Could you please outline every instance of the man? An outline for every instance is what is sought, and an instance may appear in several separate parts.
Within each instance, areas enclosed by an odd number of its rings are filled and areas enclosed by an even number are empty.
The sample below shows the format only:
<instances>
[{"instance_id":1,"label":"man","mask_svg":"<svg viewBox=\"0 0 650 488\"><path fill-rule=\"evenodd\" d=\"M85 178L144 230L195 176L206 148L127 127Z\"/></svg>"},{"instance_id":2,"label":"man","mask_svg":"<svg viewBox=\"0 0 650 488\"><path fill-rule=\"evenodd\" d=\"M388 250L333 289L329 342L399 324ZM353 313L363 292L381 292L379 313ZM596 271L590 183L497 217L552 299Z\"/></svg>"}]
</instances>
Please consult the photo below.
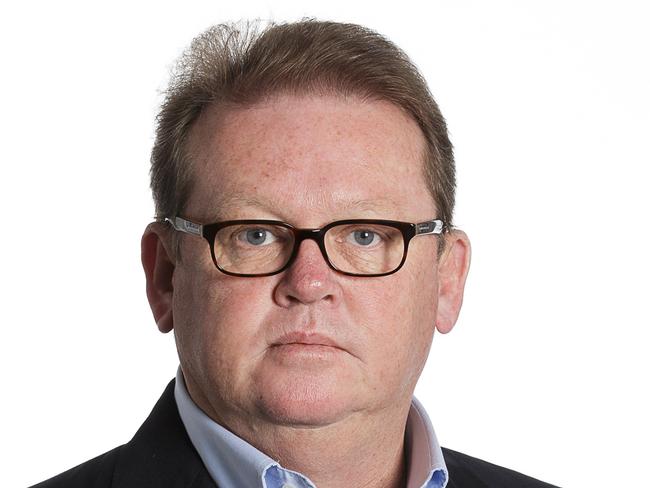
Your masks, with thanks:
<instances>
[{"instance_id":1,"label":"man","mask_svg":"<svg viewBox=\"0 0 650 488\"><path fill-rule=\"evenodd\" d=\"M181 59L160 114L150 173L158 220L147 227L142 240L142 259L147 281L147 296L160 331L174 331L180 362L179 372L132 441L38 486L47 487L433 487L535 487L550 486L514 472L439 447L429 419L412 394L428 354L434 330L449 333L458 317L471 256L467 235L451 226L455 184L452 148L443 118L420 75L401 50L376 33L355 25L308 21L271 27L261 32L222 24L199 36Z\"/></svg>"}]
</instances>

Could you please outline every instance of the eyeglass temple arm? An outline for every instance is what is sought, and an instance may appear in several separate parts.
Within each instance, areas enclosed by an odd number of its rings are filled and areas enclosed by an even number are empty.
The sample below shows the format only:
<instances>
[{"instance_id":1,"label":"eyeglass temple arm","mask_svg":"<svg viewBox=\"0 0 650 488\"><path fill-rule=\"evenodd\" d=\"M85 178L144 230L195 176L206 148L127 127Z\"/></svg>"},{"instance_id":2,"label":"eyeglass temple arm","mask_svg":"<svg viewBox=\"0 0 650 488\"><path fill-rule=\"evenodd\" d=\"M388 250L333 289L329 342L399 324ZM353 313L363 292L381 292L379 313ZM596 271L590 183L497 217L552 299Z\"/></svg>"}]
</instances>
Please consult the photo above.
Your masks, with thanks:
<instances>
[{"instance_id":1,"label":"eyeglass temple arm","mask_svg":"<svg viewBox=\"0 0 650 488\"><path fill-rule=\"evenodd\" d=\"M185 219L178 217L174 217L170 218L166 217L164 220L169 223L174 229L178 231L196 235L201 236L203 235L203 225L195 223Z\"/></svg>"},{"instance_id":2,"label":"eyeglass temple arm","mask_svg":"<svg viewBox=\"0 0 650 488\"><path fill-rule=\"evenodd\" d=\"M444 228L444 224L442 220L433 220L415 224L415 235L432 234L441 234Z\"/></svg>"}]
</instances>

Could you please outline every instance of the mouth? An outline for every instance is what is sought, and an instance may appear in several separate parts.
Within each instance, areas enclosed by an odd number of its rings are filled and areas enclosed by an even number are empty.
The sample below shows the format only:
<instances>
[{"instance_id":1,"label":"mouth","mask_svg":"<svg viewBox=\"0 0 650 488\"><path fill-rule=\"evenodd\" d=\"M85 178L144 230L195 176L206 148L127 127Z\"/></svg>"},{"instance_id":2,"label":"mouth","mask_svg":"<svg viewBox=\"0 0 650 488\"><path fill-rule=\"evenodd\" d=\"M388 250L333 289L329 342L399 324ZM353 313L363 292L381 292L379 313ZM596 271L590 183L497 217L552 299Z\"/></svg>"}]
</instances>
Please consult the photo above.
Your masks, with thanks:
<instances>
[{"instance_id":1,"label":"mouth","mask_svg":"<svg viewBox=\"0 0 650 488\"><path fill-rule=\"evenodd\" d=\"M303 373L310 371L317 374L323 373L330 367L344 365L350 353L336 341L330 337L319 333L299 332L291 332L280 337L271 344L267 350L270 359L277 365L288 368L296 368Z\"/></svg>"},{"instance_id":2,"label":"mouth","mask_svg":"<svg viewBox=\"0 0 650 488\"><path fill-rule=\"evenodd\" d=\"M315 333L293 332L282 336L270 346L275 347L288 346L292 345L310 347L308 346L317 347L329 347L338 349L342 349L337 342L330 338L321 334Z\"/></svg>"},{"instance_id":3,"label":"mouth","mask_svg":"<svg viewBox=\"0 0 650 488\"><path fill-rule=\"evenodd\" d=\"M270 349L277 354L295 356L307 356L311 358L324 358L345 351L336 341L329 337L318 333L295 332L291 332L280 337L279 339L272 343Z\"/></svg>"}]
</instances>

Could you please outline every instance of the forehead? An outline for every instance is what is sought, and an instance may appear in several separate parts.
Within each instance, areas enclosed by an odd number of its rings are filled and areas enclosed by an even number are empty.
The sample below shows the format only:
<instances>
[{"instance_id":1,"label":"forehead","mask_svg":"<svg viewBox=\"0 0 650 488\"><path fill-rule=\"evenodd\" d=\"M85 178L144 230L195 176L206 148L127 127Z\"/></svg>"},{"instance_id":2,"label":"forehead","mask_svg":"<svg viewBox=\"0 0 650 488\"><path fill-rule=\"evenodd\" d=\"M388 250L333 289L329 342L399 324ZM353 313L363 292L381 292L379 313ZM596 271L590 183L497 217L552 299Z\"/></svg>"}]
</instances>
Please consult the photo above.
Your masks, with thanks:
<instances>
[{"instance_id":1,"label":"forehead","mask_svg":"<svg viewBox=\"0 0 650 488\"><path fill-rule=\"evenodd\" d=\"M418 125L397 107L387 102L328 96L278 96L249 107L212 107L200 117L192 131L190 143L193 166L193 186L186 210L188 215L195 218L253 218L272 217L290 221L312 219L309 225L318 225L336 218L372 217L403 219L407 216L429 218L435 208L425 183L423 169L424 139Z\"/></svg>"}]
</instances>

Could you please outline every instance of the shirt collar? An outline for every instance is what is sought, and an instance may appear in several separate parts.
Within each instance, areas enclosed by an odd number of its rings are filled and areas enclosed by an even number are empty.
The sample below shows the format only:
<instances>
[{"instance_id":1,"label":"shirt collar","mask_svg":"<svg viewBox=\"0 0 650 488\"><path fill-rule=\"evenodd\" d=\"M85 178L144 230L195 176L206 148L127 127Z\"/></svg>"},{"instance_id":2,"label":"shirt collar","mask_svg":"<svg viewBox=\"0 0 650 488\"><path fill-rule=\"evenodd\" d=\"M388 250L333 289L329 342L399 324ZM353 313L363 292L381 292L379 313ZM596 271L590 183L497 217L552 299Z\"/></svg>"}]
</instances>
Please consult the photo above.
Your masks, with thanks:
<instances>
[{"instance_id":1,"label":"shirt collar","mask_svg":"<svg viewBox=\"0 0 650 488\"><path fill-rule=\"evenodd\" d=\"M407 488L443 488L447 485L448 473L442 452L430 420L423 406L417 399L413 397L406 424L405 445L408 454L407 479Z\"/></svg>"},{"instance_id":2,"label":"shirt collar","mask_svg":"<svg viewBox=\"0 0 650 488\"><path fill-rule=\"evenodd\" d=\"M313 483L305 476L283 468L274 460L209 418L194 402L187 391L180 366L177 373L174 393L180 416L190 439L209 473L217 485L226 487L233 486L262 487L267 488L267 482L280 471L285 476L290 476L299 480L301 486L314 487ZM407 488L445 488L448 478L448 473L441 450L431 423L422 405L414 397L406 423L405 445L407 452Z\"/></svg>"}]
</instances>

